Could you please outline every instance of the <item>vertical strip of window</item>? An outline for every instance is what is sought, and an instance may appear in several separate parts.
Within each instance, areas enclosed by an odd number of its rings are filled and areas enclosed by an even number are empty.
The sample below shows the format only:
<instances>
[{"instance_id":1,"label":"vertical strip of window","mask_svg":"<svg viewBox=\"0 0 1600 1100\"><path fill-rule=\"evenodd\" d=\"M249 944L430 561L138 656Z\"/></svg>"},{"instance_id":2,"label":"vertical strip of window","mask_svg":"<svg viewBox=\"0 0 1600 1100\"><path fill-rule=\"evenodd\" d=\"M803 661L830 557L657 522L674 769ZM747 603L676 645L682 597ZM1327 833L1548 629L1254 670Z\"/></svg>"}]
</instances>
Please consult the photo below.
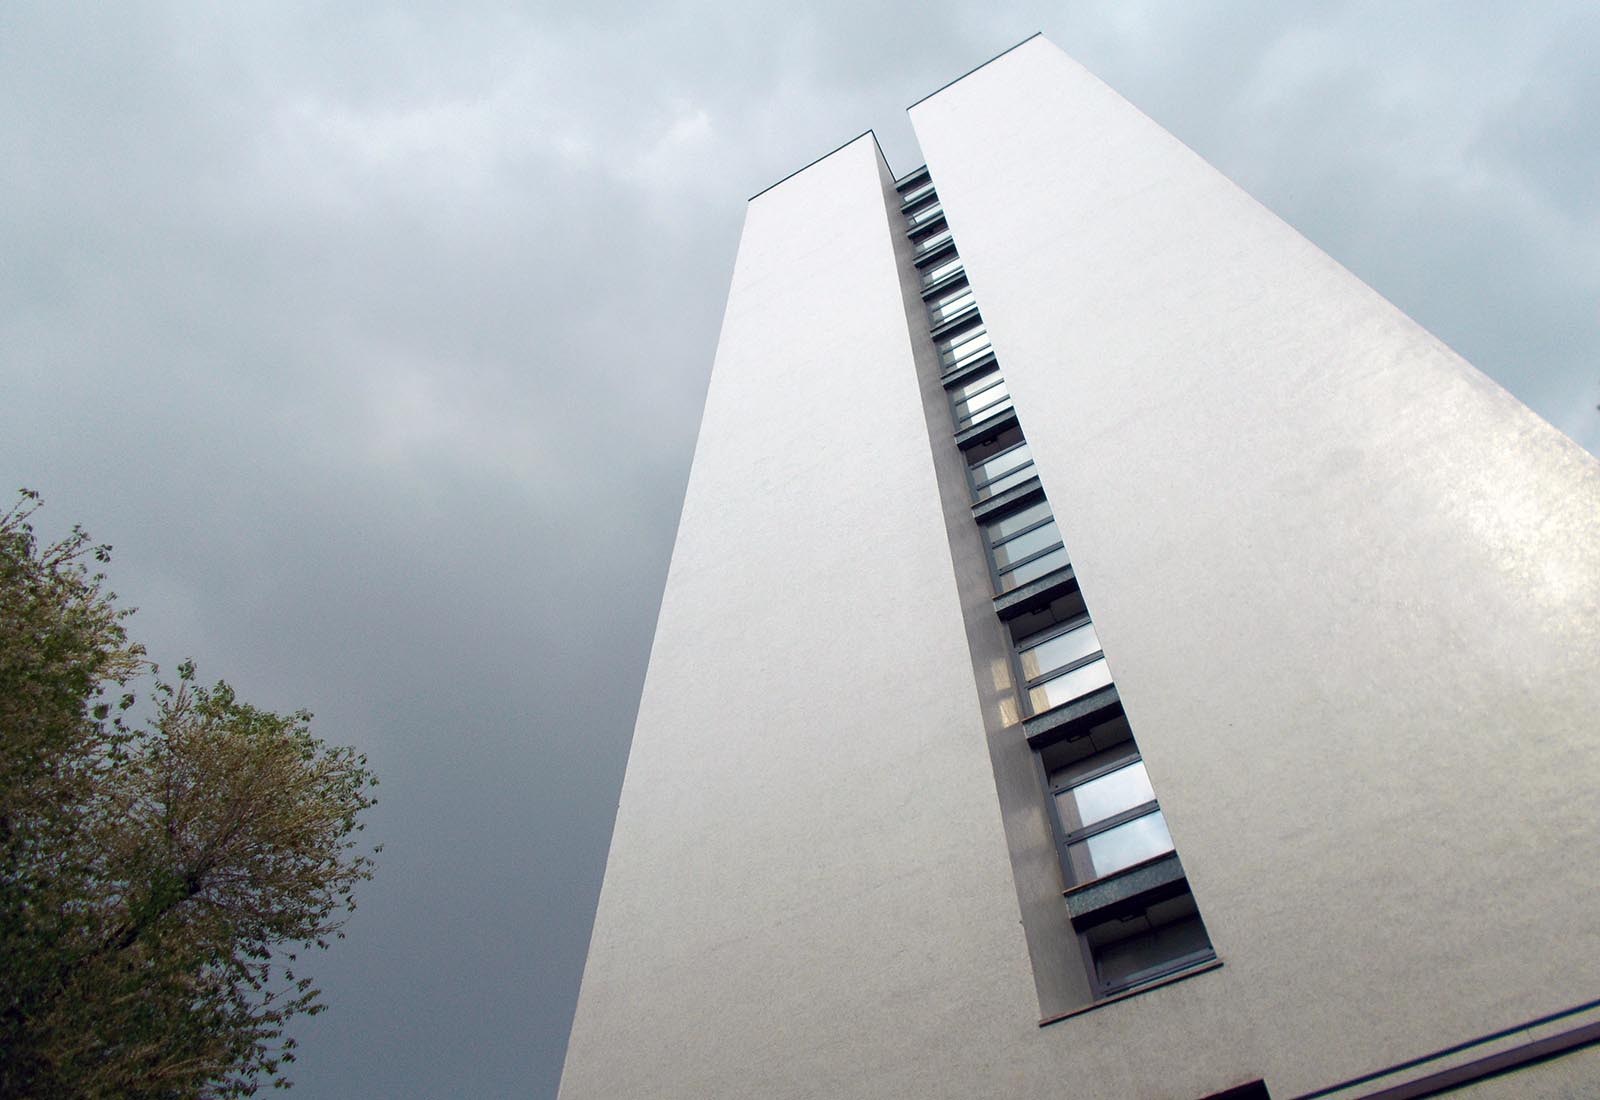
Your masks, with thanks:
<instances>
[{"instance_id":1,"label":"vertical strip of window","mask_svg":"<svg viewBox=\"0 0 1600 1100\"><path fill-rule=\"evenodd\" d=\"M1026 715L1047 717L1043 736L1056 738L1036 747L1035 755L1059 852L1066 902L1096 997L1125 992L1215 958L1152 784L1117 695L1101 691L1114 683L1100 640L1073 573L1061 532L1043 490L975 294L966 274L933 181L924 166L897 184L955 433L965 453L967 475L998 603L1004 597L1017 683ZM1061 579L1040 589L1023 587L1054 574ZM994 431L976 430L993 421ZM1051 712L1065 717L1049 724Z\"/></svg>"}]
</instances>

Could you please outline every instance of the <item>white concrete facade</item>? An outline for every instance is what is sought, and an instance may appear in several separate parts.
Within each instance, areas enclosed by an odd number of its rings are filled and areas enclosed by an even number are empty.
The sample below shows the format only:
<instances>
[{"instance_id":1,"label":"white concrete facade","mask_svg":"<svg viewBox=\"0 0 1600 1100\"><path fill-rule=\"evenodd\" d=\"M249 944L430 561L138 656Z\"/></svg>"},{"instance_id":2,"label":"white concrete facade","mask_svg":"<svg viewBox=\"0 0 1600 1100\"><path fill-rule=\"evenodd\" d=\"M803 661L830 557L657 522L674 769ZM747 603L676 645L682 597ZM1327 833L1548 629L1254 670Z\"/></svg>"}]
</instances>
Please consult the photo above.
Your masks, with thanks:
<instances>
[{"instance_id":1,"label":"white concrete facade","mask_svg":"<svg viewBox=\"0 0 1600 1100\"><path fill-rule=\"evenodd\" d=\"M1039 812L1022 805L1008 735L1019 737L977 587L987 583L948 435L932 430L939 393L890 175L870 137L858 139L751 201L662 609L562 1085L562 1098L1052 1097L1193 1100L1260 1078L1276 1097L1355 1099L1596 1020L1592 1010L1324 1094L1337 1085L1600 998L1600 465L1050 45L1036 37L912 108L912 119L1221 967L1040 1027L1041 1007L1079 987L1039 976L1074 962L1037 915ZM1569 1096L1600 1070L1587 1051L1478 1086L1471 1095Z\"/></svg>"},{"instance_id":2,"label":"white concrete facade","mask_svg":"<svg viewBox=\"0 0 1600 1100\"><path fill-rule=\"evenodd\" d=\"M979 715L886 209L892 183L872 138L863 137L750 203L646 683L562 1086L563 1098L896 1095L912 1081L937 1096L942 1068L921 1053L966 1026L964 1014L1034 1001L985 747ZM944 999L952 978L979 998Z\"/></svg>"}]
</instances>

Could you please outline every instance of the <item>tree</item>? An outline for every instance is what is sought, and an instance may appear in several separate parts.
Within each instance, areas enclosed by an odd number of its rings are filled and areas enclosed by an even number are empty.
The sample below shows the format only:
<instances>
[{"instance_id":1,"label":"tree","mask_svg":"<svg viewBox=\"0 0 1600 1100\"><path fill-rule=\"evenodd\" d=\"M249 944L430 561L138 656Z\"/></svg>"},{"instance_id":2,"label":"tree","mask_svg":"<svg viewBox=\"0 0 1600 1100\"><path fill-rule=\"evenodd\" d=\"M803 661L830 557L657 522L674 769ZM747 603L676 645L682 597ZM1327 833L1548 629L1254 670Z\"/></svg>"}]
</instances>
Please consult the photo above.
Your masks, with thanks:
<instances>
[{"instance_id":1,"label":"tree","mask_svg":"<svg viewBox=\"0 0 1600 1100\"><path fill-rule=\"evenodd\" d=\"M302 952L340 938L357 883L372 878L373 860L357 839L377 782L363 755L312 736L309 713L277 714L242 703L226 683L201 687L191 661L179 666L176 682L162 679L124 629L127 615L89 563L109 562L110 546L95 546L80 527L60 542L40 547L30 522L39 498L28 490L0 519L0 1097L245 1097L267 1082L283 1088L295 1046L285 1027L293 1017L322 1010L319 990L296 968ZM136 684L146 680L149 715L139 722Z\"/></svg>"}]
</instances>

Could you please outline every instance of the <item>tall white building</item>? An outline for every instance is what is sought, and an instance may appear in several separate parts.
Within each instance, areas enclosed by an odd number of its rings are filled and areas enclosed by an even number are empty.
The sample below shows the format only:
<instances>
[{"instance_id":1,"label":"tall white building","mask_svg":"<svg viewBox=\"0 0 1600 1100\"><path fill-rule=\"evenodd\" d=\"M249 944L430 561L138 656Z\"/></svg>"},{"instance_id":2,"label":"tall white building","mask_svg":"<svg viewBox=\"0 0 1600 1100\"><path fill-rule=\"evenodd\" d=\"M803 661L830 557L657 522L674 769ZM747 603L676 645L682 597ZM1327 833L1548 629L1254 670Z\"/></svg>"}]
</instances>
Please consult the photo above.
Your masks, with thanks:
<instances>
[{"instance_id":1,"label":"tall white building","mask_svg":"<svg viewBox=\"0 0 1600 1100\"><path fill-rule=\"evenodd\" d=\"M870 135L861 136L751 200L641 705L562 1085L562 1100L790 1098L1370 1098L1600 1097L1600 465L1057 50L1036 36L910 109L928 167L896 181Z\"/></svg>"}]
</instances>

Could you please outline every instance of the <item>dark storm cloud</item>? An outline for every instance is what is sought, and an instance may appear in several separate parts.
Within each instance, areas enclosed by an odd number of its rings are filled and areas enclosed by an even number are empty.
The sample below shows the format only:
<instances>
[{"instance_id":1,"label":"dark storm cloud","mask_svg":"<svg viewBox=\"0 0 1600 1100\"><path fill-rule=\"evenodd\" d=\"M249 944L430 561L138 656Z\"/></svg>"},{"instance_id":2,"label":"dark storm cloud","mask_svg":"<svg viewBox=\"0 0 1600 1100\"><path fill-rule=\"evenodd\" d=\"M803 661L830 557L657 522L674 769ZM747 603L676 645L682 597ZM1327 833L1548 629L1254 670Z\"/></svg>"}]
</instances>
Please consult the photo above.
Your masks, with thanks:
<instances>
[{"instance_id":1,"label":"dark storm cloud","mask_svg":"<svg viewBox=\"0 0 1600 1100\"><path fill-rule=\"evenodd\" d=\"M1399 9L1391 4L1082 5L655 5L5 5L0 21L0 474L46 491L52 524L81 520L119 547L113 573L156 657L170 664L190 652L263 705L316 709L323 734L369 751L385 780L374 828L388 849L347 940L318 963L334 1009L303 1028L302 1097L553 1095L638 693L746 196L871 125L898 171L917 163L904 106L1039 28L1485 370L1592 449L1600 445L1596 304L1597 20L1580 4Z\"/></svg>"}]
</instances>

